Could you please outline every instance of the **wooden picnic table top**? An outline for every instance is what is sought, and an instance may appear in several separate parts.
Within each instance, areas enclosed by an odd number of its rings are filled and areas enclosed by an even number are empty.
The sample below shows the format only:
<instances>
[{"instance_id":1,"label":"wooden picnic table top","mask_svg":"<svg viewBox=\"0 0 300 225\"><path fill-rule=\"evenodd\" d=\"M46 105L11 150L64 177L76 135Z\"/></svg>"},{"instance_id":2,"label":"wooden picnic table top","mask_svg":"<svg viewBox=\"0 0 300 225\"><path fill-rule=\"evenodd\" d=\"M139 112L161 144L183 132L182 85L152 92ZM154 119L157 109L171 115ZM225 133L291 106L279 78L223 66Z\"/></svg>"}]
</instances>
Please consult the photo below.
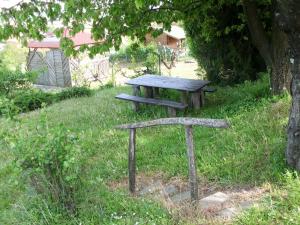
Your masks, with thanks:
<instances>
[{"instance_id":1,"label":"wooden picnic table top","mask_svg":"<svg viewBox=\"0 0 300 225\"><path fill-rule=\"evenodd\" d=\"M205 86L210 83L210 81L204 80L189 79L183 78L164 76L147 74L130 80L125 83L131 85L136 85L148 87L153 87L162 88L173 89L183 91L195 92L198 91Z\"/></svg>"}]
</instances>

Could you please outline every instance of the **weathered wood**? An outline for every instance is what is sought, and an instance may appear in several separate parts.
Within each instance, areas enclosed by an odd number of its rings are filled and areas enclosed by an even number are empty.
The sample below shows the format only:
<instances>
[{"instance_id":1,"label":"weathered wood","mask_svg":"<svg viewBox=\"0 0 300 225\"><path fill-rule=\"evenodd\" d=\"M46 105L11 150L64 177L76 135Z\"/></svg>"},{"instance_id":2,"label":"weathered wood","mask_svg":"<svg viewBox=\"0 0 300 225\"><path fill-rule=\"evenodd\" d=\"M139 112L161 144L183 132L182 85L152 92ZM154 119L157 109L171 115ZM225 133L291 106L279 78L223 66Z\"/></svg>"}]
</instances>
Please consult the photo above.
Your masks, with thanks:
<instances>
[{"instance_id":1,"label":"weathered wood","mask_svg":"<svg viewBox=\"0 0 300 225\"><path fill-rule=\"evenodd\" d=\"M148 98L153 98L153 88L151 87L144 87L145 93L145 97Z\"/></svg>"},{"instance_id":2,"label":"weathered wood","mask_svg":"<svg viewBox=\"0 0 300 225\"><path fill-rule=\"evenodd\" d=\"M130 80L126 83L130 85L137 85L149 87L154 87L171 89L180 90L184 91L195 92L199 90L203 87L210 83L210 81L204 80L189 79L173 77L166 76L154 75L147 74Z\"/></svg>"},{"instance_id":3,"label":"weathered wood","mask_svg":"<svg viewBox=\"0 0 300 225\"><path fill-rule=\"evenodd\" d=\"M154 98L159 98L159 88L155 87L153 89Z\"/></svg>"},{"instance_id":4,"label":"weathered wood","mask_svg":"<svg viewBox=\"0 0 300 225\"><path fill-rule=\"evenodd\" d=\"M188 97L188 92L186 91L182 91L181 94L181 101L183 104L187 104L187 106L189 102Z\"/></svg>"},{"instance_id":5,"label":"weathered wood","mask_svg":"<svg viewBox=\"0 0 300 225\"><path fill-rule=\"evenodd\" d=\"M140 86L136 85L133 85L132 88L134 97L135 96L141 96L141 91Z\"/></svg>"},{"instance_id":6,"label":"weathered wood","mask_svg":"<svg viewBox=\"0 0 300 225\"><path fill-rule=\"evenodd\" d=\"M129 189L131 193L135 193L136 173L136 159L135 155L136 149L136 129L130 129L129 143L128 160L129 181Z\"/></svg>"},{"instance_id":7,"label":"weathered wood","mask_svg":"<svg viewBox=\"0 0 300 225\"><path fill-rule=\"evenodd\" d=\"M186 139L187 151L189 167L189 179L191 195L191 199L194 201L198 200L198 185L197 181L196 164L194 149L193 138L193 133L192 126L190 125L185 127Z\"/></svg>"},{"instance_id":8,"label":"weathered wood","mask_svg":"<svg viewBox=\"0 0 300 225\"><path fill-rule=\"evenodd\" d=\"M201 93L199 92L193 92L191 95L192 104L195 109L199 109L201 105L201 96L200 98Z\"/></svg>"},{"instance_id":9,"label":"weathered wood","mask_svg":"<svg viewBox=\"0 0 300 225\"><path fill-rule=\"evenodd\" d=\"M204 91L200 91L200 105L203 106L204 106L205 102L205 96Z\"/></svg>"},{"instance_id":10,"label":"weathered wood","mask_svg":"<svg viewBox=\"0 0 300 225\"><path fill-rule=\"evenodd\" d=\"M196 118L191 118L180 117L176 118L165 118L149 121L140 122L129 124L120 125L115 128L122 129L126 129L139 128L155 126L160 125L177 125L175 124L188 126L191 125L197 125L206 127L217 128L227 128L229 127L229 123L225 120L220 119L216 119Z\"/></svg>"},{"instance_id":11,"label":"weathered wood","mask_svg":"<svg viewBox=\"0 0 300 225\"><path fill-rule=\"evenodd\" d=\"M115 97L115 98L123 100L126 100L141 103L157 105L171 107L180 109L184 109L188 106L181 103L167 100L150 98L146 98L137 96L134 96L126 94L120 94L116 96Z\"/></svg>"},{"instance_id":12,"label":"weathered wood","mask_svg":"<svg viewBox=\"0 0 300 225\"><path fill-rule=\"evenodd\" d=\"M168 113L169 116L172 117L176 117L176 109L172 107L167 107Z\"/></svg>"},{"instance_id":13,"label":"weathered wood","mask_svg":"<svg viewBox=\"0 0 300 225\"><path fill-rule=\"evenodd\" d=\"M132 87L133 91L133 95L136 96L141 96L141 91L140 86L136 85L133 85ZM133 110L136 112L138 112L140 107L138 102L133 102Z\"/></svg>"}]
</instances>

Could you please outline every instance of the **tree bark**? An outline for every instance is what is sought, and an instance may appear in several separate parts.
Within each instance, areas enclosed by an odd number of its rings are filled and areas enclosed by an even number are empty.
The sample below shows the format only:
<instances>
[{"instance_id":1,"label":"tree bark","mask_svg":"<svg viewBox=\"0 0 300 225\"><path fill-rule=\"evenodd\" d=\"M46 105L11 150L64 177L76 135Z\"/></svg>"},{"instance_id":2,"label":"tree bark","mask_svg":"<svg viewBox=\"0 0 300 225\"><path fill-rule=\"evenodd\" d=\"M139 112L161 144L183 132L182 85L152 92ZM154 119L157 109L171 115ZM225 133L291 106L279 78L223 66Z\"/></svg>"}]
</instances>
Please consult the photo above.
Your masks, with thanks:
<instances>
[{"instance_id":1,"label":"tree bark","mask_svg":"<svg viewBox=\"0 0 300 225\"><path fill-rule=\"evenodd\" d=\"M291 85L292 105L290 110L290 114L287 132L288 136L288 141L287 145L286 154L287 163L293 167L300 171L300 0L277 0L277 9L275 14L276 16L276 20L281 29L286 33L289 46L289 56L291 67L292 82Z\"/></svg>"},{"instance_id":2,"label":"tree bark","mask_svg":"<svg viewBox=\"0 0 300 225\"><path fill-rule=\"evenodd\" d=\"M260 19L255 1L249 0L243 0L243 4L244 12L246 16L248 26L254 46L257 48L264 60L268 68L271 70L270 79L272 93L275 95L281 94L285 89L289 90L291 78L290 71L288 56L288 43L286 34L280 29L278 25L275 21L275 13L272 25L272 34L271 41L267 35Z\"/></svg>"},{"instance_id":3,"label":"tree bark","mask_svg":"<svg viewBox=\"0 0 300 225\"><path fill-rule=\"evenodd\" d=\"M274 18L273 20L272 31L272 62L270 80L272 93L275 95L279 95L280 94L285 90L286 90L290 91L291 75L289 58L289 54L288 50L289 48L287 36L280 28L276 22Z\"/></svg>"}]
</instances>

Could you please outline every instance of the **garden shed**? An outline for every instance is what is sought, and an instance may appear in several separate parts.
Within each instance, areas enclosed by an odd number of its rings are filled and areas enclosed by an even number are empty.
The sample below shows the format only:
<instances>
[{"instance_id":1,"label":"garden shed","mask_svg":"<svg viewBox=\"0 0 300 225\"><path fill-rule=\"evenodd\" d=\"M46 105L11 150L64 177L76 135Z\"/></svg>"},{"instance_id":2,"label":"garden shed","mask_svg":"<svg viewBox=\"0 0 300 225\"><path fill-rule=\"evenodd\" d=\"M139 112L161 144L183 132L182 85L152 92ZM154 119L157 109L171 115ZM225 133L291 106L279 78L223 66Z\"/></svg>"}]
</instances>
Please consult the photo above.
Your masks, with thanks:
<instances>
[{"instance_id":1,"label":"garden shed","mask_svg":"<svg viewBox=\"0 0 300 225\"><path fill-rule=\"evenodd\" d=\"M70 59L64 55L64 52L60 48L60 39L56 38L51 32L41 41L30 41L28 45L29 51L27 61L27 69L30 71L37 71L39 75L36 84L48 86L64 87L68 87L72 86L72 83L70 67ZM97 43L91 38L91 34L88 32L81 32L71 37L66 29L64 32L64 37L68 37L74 42L74 46L77 47L84 44L88 45Z\"/></svg>"}]
</instances>

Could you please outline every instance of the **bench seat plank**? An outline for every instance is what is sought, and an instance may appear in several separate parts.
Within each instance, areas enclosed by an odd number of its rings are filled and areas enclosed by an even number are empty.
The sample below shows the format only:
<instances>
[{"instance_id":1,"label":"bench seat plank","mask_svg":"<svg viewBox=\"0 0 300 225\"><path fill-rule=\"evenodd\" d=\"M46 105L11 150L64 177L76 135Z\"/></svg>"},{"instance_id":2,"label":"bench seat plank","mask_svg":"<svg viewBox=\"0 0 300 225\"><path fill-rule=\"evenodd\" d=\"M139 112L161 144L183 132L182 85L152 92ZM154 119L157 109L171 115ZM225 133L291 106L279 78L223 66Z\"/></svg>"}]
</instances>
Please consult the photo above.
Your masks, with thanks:
<instances>
[{"instance_id":1,"label":"bench seat plank","mask_svg":"<svg viewBox=\"0 0 300 225\"><path fill-rule=\"evenodd\" d=\"M183 103L166 100L161 99L147 98L142 97L138 96L134 96L122 93L122 94L117 95L115 98L123 100L126 100L141 103L157 105L170 107L180 109L184 109L189 105Z\"/></svg>"}]
</instances>

